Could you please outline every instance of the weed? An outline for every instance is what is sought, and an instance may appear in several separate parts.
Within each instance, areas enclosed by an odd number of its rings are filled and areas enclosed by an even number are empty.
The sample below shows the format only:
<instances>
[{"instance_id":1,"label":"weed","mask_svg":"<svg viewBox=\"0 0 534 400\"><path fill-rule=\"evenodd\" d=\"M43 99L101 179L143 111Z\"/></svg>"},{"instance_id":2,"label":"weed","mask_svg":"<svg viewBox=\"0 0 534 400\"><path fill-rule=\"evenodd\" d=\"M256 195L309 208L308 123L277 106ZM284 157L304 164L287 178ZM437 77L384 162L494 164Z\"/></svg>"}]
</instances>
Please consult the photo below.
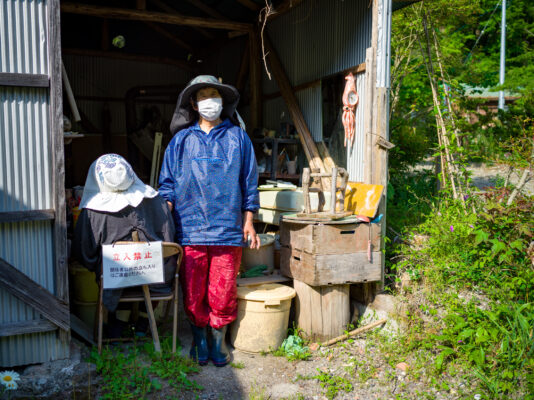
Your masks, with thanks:
<instances>
[{"instance_id":1,"label":"weed","mask_svg":"<svg viewBox=\"0 0 534 400\"><path fill-rule=\"evenodd\" d=\"M324 372L319 369L316 370L320 373L307 379L315 379L319 381L322 388L327 389L325 394L328 399L331 400L335 398L339 391L350 392L353 390L352 383L347 379L343 377Z\"/></svg>"},{"instance_id":2,"label":"weed","mask_svg":"<svg viewBox=\"0 0 534 400\"><path fill-rule=\"evenodd\" d=\"M289 361L298 360L306 360L311 357L311 353L309 349L305 344L304 340L299 336L299 332L298 328L293 328L295 329L290 329L290 333L288 337L283 341L280 347L272 352L273 356L286 357Z\"/></svg>"},{"instance_id":3,"label":"weed","mask_svg":"<svg viewBox=\"0 0 534 400\"><path fill-rule=\"evenodd\" d=\"M245 364L242 362L232 362L231 361L230 366L237 369L243 369L245 368Z\"/></svg>"},{"instance_id":4,"label":"weed","mask_svg":"<svg viewBox=\"0 0 534 400\"><path fill-rule=\"evenodd\" d=\"M89 361L95 364L97 371L103 378L102 399L114 399L118 398L125 399L144 399L148 394L162 389L162 380L166 381L172 387L182 390L199 390L203 389L197 383L186 378L189 374L200 371L197 365L190 360L179 356L180 350L178 349L176 354L172 354L170 350L170 338L166 338L161 342L162 352L158 353L154 351L153 344L138 345L137 342L125 349L104 347L100 356L95 348L93 348Z\"/></svg>"}]
</instances>

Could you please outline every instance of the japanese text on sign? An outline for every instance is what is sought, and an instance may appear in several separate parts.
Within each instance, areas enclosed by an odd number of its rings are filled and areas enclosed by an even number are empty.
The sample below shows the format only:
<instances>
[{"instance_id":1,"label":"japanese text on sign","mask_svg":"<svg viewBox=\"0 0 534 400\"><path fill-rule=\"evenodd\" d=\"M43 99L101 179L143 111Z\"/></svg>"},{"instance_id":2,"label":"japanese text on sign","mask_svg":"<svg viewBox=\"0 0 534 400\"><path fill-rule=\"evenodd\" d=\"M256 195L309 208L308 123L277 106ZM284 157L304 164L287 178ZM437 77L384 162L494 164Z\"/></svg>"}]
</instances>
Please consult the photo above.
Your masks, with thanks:
<instances>
[{"instance_id":1,"label":"japanese text on sign","mask_svg":"<svg viewBox=\"0 0 534 400\"><path fill-rule=\"evenodd\" d=\"M110 289L164 282L163 260L162 253L162 242L132 242L131 244L123 245L103 245L103 285L104 289Z\"/></svg>"}]
</instances>

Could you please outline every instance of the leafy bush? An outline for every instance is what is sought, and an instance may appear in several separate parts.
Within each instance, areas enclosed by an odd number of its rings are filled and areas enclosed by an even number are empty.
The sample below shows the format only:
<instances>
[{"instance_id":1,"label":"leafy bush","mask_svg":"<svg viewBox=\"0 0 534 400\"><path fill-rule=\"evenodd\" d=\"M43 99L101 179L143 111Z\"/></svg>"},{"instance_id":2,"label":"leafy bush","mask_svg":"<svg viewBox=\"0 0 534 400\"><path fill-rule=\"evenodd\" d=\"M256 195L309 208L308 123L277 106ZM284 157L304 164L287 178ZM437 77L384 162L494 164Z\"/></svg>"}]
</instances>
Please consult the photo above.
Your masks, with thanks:
<instances>
[{"instance_id":1,"label":"leafy bush","mask_svg":"<svg viewBox=\"0 0 534 400\"><path fill-rule=\"evenodd\" d=\"M499 201L502 193L497 190L489 193L481 200L467 199L477 212L466 213L460 203L447 199L436 200L425 220L411 234L426 238L422 245L414 246L413 242L401 245L398 251L404 258L391 266L398 272L405 271L422 280L428 304L420 309L428 317L419 319L410 333L403 339L408 341L407 349L425 349L433 355L435 373L441 373L449 363L473 370L492 398L507 398L520 387L525 391L534 384L534 304L532 298L534 287L534 268L528 251L534 230L534 204L531 199L523 198L509 206Z\"/></svg>"}]
</instances>

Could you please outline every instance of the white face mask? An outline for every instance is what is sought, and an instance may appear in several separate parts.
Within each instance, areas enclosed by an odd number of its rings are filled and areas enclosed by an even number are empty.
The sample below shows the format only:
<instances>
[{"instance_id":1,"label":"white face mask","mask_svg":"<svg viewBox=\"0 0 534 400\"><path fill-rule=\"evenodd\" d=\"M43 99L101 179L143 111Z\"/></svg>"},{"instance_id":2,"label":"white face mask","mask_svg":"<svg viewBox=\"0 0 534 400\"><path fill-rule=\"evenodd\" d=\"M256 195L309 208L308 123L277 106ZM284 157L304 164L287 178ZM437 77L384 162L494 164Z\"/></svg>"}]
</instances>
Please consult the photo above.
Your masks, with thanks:
<instances>
[{"instance_id":1,"label":"white face mask","mask_svg":"<svg viewBox=\"0 0 534 400\"><path fill-rule=\"evenodd\" d=\"M206 120L211 121L215 121L220 117L222 110L222 98L209 98L204 100L198 101L197 105L199 114Z\"/></svg>"}]
</instances>

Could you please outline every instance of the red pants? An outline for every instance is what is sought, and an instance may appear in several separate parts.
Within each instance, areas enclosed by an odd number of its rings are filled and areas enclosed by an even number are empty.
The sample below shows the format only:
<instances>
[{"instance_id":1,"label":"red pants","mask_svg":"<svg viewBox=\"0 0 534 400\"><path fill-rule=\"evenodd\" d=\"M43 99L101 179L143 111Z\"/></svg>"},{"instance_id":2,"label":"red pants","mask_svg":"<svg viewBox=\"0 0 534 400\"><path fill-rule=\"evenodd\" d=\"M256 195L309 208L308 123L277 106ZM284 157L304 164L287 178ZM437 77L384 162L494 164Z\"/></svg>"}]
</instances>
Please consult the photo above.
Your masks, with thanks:
<instances>
[{"instance_id":1,"label":"red pants","mask_svg":"<svg viewBox=\"0 0 534 400\"><path fill-rule=\"evenodd\" d=\"M215 246L196 245L192 246L184 246L184 259L180 272L180 279L183 295L185 311L193 324L200 327L209 326L218 329L234 321L237 317L237 293L236 280L241 261L242 248L234 246Z\"/></svg>"}]
</instances>

